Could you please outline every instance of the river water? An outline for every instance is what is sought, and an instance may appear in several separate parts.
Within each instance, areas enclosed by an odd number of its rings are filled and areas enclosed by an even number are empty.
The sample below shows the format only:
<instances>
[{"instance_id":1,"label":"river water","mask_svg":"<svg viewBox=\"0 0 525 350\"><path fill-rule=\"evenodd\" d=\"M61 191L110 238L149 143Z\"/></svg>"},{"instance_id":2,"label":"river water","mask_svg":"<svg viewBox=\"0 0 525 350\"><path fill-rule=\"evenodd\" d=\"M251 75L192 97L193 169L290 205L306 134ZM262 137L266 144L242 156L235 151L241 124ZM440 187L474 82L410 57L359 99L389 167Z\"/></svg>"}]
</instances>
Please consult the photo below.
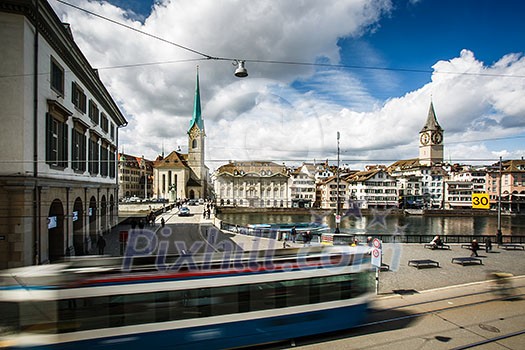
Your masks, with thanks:
<instances>
[{"instance_id":1,"label":"river water","mask_svg":"<svg viewBox=\"0 0 525 350\"><path fill-rule=\"evenodd\" d=\"M437 234L444 235L495 235L498 225L496 216L455 217L445 216L410 216L390 215L386 212L378 212L374 215L362 216L358 214L343 217L340 224L341 232L365 234L386 234L401 233L407 235L433 235ZM231 213L219 214L218 217L225 222L242 226L250 224L261 224L303 222L321 222L335 229L335 220L334 215L320 216L313 212L309 214L278 214L256 213ZM503 215L501 219L501 227L504 235L525 235L525 216L507 216Z\"/></svg>"}]
</instances>

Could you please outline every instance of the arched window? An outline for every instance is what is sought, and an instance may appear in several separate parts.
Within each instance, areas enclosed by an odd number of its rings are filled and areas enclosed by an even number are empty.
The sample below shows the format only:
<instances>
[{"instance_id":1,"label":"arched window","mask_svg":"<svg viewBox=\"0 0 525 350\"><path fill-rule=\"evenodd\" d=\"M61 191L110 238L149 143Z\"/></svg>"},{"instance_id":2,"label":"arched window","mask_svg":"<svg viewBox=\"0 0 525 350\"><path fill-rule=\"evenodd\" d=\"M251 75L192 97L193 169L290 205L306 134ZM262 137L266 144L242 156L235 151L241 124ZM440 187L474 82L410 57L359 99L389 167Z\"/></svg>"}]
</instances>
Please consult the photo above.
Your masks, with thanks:
<instances>
[{"instance_id":1,"label":"arched window","mask_svg":"<svg viewBox=\"0 0 525 350\"><path fill-rule=\"evenodd\" d=\"M192 148L197 148L198 144L198 143L197 139L193 139L192 142Z\"/></svg>"}]
</instances>

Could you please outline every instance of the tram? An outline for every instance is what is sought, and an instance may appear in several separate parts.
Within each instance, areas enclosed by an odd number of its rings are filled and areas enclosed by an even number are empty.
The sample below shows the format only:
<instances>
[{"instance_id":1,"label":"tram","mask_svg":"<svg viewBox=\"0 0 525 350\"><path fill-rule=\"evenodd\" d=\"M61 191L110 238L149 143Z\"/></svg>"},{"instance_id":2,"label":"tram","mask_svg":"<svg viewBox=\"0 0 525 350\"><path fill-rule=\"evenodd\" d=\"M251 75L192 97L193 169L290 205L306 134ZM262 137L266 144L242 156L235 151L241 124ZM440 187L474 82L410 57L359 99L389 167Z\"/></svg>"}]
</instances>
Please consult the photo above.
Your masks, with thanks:
<instances>
[{"instance_id":1,"label":"tram","mask_svg":"<svg viewBox=\"0 0 525 350\"><path fill-rule=\"evenodd\" d=\"M271 257L266 251L244 253L229 259L217 253L192 257L182 256L165 257L162 270L155 262L155 257L136 259L131 270L125 271L119 266L120 258L74 259L54 264L13 269L0 272L0 348L19 349L148 349L219 349L254 345L350 328L360 324L365 316L374 281L371 272L369 255L358 247L307 247L309 248L275 250Z\"/></svg>"}]
</instances>

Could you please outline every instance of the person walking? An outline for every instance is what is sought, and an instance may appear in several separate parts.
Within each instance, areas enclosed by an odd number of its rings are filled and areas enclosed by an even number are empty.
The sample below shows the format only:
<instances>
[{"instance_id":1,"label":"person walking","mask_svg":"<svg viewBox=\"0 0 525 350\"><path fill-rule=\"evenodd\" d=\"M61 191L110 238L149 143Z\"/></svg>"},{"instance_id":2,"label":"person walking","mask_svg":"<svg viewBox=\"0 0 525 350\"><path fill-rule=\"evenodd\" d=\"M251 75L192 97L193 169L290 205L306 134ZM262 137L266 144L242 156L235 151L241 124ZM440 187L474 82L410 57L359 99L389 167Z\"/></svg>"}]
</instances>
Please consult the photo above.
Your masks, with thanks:
<instances>
[{"instance_id":1,"label":"person walking","mask_svg":"<svg viewBox=\"0 0 525 350\"><path fill-rule=\"evenodd\" d=\"M291 229L292 242L295 243L296 243L296 239L297 233L295 226Z\"/></svg>"},{"instance_id":2,"label":"person walking","mask_svg":"<svg viewBox=\"0 0 525 350\"><path fill-rule=\"evenodd\" d=\"M99 236L96 244L98 249L98 253L99 255L103 255L104 254L104 250L106 245L106 242L102 234L99 234Z\"/></svg>"},{"instance_id":3,"label":"person walking","mask_svg":"<svg viewBox=\"0 0 525 350\"><path fill-rule=\"evenodd\" d=\"M471 245L471 250L472 252L470 256L473 257L473 256L478 257L477 250L479 249L479 245L476 239L473 239Z\"/></svg>"},{"instance_id":4,"label":"person walking","mask_svg":"<svg viewBox=\"0 0 525 350\"><path fill-rule=\"evenodd\" d=\"M486 237L485 240L485 250L487 253L491 251L492 249L492 242L490 237Z\"/></svg>"},{"instance_id":5,"label":"person walking","mask_svg":"<svg viewBox=\"0 0 525 350\"><path fill-rule=\"evenodd\" d=\"M161 219L161 227L164 228L165 226L165 221L163 217Z\"/></svg>"}]
</instances>

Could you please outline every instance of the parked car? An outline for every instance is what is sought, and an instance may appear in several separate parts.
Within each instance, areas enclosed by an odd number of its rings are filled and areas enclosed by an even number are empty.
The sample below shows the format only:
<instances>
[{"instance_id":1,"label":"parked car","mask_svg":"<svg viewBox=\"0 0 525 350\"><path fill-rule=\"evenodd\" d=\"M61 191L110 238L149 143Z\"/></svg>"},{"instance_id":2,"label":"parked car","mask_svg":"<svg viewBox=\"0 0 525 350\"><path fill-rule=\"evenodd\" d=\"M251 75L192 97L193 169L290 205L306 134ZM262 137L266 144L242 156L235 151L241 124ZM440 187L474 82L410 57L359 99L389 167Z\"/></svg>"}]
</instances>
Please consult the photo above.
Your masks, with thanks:
<instances>
[{"instance_id":1,"label":"parked car","mask_svg":"<svg viewBox=\"0 0 525 350\"><path fill-rule=\"evenodd\" d=\"M190 210L188 207L181 207L179 210L178 216L189 216L191 215Z\"/></svg>"},{"instance_id":2,"label":"parked car","mask_svg":"<svg viewBox=\"0 0 525 350\"><path fill-rule=\"evenodd\" d=\"M193 206L197 205L197 201L194 199L190 199L187 204L191 206Z\"/></svg>"}]
</instances>

